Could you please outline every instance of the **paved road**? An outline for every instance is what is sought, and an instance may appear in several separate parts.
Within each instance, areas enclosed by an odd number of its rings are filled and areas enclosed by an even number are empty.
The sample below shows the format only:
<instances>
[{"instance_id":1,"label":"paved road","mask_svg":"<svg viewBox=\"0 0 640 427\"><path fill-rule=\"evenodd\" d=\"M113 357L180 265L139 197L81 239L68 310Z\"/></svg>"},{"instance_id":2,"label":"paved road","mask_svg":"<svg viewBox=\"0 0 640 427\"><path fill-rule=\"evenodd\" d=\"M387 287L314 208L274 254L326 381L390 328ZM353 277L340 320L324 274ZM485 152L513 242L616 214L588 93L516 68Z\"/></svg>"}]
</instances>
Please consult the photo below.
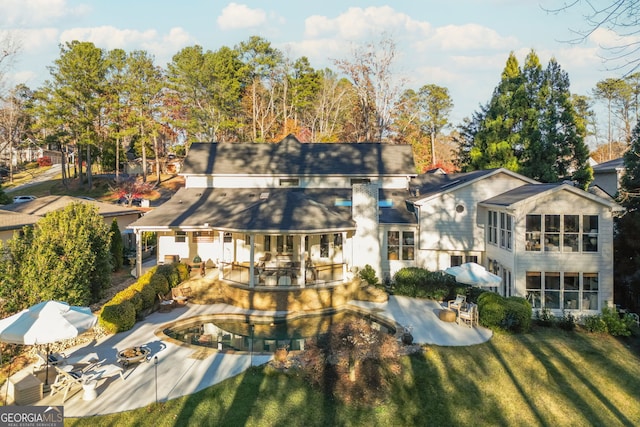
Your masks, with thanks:
<instances>
[{"instance_id":1,"label":"paved road","mask_svg":"<svg viewBox=\"0 0 640 427\"><path fill-rule=\"evenodd\" d=\"M43 182L50 180L61 174L61 164L56 164L58 165L53 165L50 169L34 177L34 179L29 182L15 187L9 188L4 190L6 194L21 192L34 185Z\"/></svg>"}]
</instances>

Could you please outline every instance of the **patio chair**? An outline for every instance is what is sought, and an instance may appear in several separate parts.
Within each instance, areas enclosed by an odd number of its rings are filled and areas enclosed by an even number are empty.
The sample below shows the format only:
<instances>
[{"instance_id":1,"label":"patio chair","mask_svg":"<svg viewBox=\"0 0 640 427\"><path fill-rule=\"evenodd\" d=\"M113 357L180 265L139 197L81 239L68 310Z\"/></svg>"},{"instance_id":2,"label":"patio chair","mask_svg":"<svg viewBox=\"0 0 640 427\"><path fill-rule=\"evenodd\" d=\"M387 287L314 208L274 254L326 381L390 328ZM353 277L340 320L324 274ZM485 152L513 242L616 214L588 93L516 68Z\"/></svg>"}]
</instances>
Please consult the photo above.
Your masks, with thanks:
<instances>
[{"instance_id":1,"label":"patio chair","mask_svg":"<svg viewBox=\"0 0 640 427\"><path fill-rule=\"evenodd\" d=\"M38 369L47 364L47 363L52 366L62 365L65 364L66 355L63 353L51 353L47 354L46 352L40 350L36 350L36 355L38 359L35 368Z\"/></svg>"},{"instance_id":2,"label":"patio chair","mask_svg":"<svg viewBox=\"0 0 640 427\"><path fill-rule=\"evenodd\" d=\"M51 386L51 390L50 395L52 396L59 392L64 392L62 403L64 403L68 395L69 391L75 387L82 387L85 381L91 377L85 375L82 371L78 370L74 371L75 370L68 371L55 365L57 373L54 383Z\"/></svg>"},{"instance_id":3,"label":"patio chair","mask_svg":"<svg viewBox=\"0 0 640 427\"><path fill-rule=\"evenodd\" d=\"M454 300L450 300L448 303L448 308L452 310L455 310L459 312L462 305L466 303L466 296L464 295L457 295L456 299Z\"/></svg>"},{"instance_id":4,"label":"patio chair","mask_svg":"<svg viewBox=\"0 0 640 427\"><path fill-rule=\"evenodd\" d=\"M461 322L470 327L477 326L478 324L478 310L477 305L472 303L468 303L465 308L464 306L460 308L458 316L458 325Z\"/></svg>"},{"instance_id":5,"label":"patio chair","mask_svg":"<svg viewBox=\"0 0 640 427\"><path fill-rule=\"evenodd\" d=\"M171 290L172 298L178 305L185 305L188 301L189 298L191 294L191 288L189 287L176 287Z\"/></svg>"},{"instance_id":6,"label":"patio chair","mask_svg":"<svg viewBox=\"0 0 640 427\"><path fill-rule=\"evenodd\" d=\"M173 299L168 299L161 294L159 292L158 296L159 300L159 307L158 311L161 312L169 312L173 309L174 303L175 303Z\"/></svg>"}]
</instances>

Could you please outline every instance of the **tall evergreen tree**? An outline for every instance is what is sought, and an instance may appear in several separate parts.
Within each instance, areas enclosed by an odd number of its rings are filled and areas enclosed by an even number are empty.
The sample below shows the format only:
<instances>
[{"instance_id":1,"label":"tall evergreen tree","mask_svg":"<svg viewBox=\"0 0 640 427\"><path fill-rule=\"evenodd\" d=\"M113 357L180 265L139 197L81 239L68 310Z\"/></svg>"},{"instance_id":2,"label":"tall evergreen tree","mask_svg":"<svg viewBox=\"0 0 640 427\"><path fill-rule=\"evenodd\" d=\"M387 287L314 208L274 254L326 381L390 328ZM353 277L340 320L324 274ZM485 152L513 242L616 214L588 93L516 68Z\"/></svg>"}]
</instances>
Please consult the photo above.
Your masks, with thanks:
<instances>
[{"instance_id":1,"label":"tall evergreen tree","mask_svg":"<svg viewBox=\"0 0 640 427\"><path fill-rule=\"evenodd\" d=\"M637 237L637 233L640 228L640 122L638 122L632 133L632 144L624 155L625 173L622 178L618 196L618 200L626 209L626 213L616 221L614 240L614 285L615 299L634 311L640 310L640 241Z\"/></svg>"},{"instance_id":2,"label":"tall evergreen tree","mask_svg":"<svg viewBox=\"0 0 640 427\"><path fill-rule=\"evenodd\" d=\"M112 222L110 231L111 233L110 247L110 251L112 256L112 260L113 270L117 271L122 268L124 260L124 245L121 232L119 228L117 219L114 218Z\"/></svg>"},{"instance_id":3,"label":"tall evergreen tree","mask_svg":"<svg viewBox=\"0 0 640 427\"><path fill-rule=\"evenodd\" d=\"M499 84L494 92L475 135L473 145L469 151L469 163L465 169L473 170L503 167L517 172L520 167L516 151L522 146L521 137L519 131L522 127L522 111L524 92L523 77L517 60L512 51L509 56Z\"/></svg>"}]
</instances>

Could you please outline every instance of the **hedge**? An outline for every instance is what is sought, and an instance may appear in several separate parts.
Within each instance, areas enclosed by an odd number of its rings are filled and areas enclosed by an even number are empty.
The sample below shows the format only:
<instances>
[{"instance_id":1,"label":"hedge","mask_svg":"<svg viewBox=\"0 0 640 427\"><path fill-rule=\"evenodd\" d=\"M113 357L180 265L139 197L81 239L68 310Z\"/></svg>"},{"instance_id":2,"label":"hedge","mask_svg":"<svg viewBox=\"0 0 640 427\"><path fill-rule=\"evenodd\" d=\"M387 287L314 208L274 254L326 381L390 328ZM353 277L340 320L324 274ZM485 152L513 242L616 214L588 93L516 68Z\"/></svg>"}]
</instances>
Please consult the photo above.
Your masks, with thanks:
<instances>
[{"instance_id":1,"label":"hedge","mask_svg":"<svg viewBox=\"0 0 640 427\"><path fill-rule=\"evenodd\" d=\"M185 264L170 264L152 268L143 275L134 283L127 288L119 292L109 301L105 304L99 315L99 322L110 334L129 330L135 325L136 319L141 319L145 310L153 309L156 305L159 293L164 295L169 292L170 287L174 287L188 278L188 270Z\"/></svg>"},{"instance_id":2,"label":"hedge","mask_svg":"<svg viewBox=\"0 0 640 427\"><path fill-rule=\"evenodd\" d=\"M430 299L441 301L459 294L466 294L468 286L457 283L453 277L443 272L433 272L423 268L415 267L405 267L396 272L393 278L394 283L393 288L394 294L412 297Z\"/></svg>"}]
</instances>

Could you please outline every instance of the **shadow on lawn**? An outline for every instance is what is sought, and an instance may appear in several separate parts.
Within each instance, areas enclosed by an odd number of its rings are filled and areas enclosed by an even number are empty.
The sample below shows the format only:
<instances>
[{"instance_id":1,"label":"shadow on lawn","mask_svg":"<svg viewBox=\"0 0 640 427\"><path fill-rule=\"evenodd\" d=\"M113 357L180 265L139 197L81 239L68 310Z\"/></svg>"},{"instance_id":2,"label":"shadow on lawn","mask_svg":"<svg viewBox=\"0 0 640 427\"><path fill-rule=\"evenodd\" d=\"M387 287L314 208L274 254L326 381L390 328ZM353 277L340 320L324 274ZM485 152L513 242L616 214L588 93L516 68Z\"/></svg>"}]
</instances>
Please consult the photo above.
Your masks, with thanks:
<instances>
[{"instance_id":1,"label":"shadow on lawn","mask_svg":"<svg viewBox=\"0 0 640 427\"><path fill-rule=\"evenodd\" d=\"M584 385L603 406L624 425L634 425L634 421L629 419L607 396L605 392L594 382L591 372L585 372L577 368L577 359L568 357L567 353L559 350L557 344L562 345L565 350L569 348L565 344L564 340L570 340L577 343L570 348L580 348L584 351L579 357L588 357L590 366L595 363L601 366L597 373L612 378L628 375L628 371L611 365L603 358L608 354L600 349L595 347L587 340L574 333L563 333L558 331L559 336L554 340L533 340L526 335L522 335L522 340L530 351L548 372L549 376L562 392L565 399L573 404L583 414L584 418L595 425L606 425L607 420L602 418L602 411L595 408L582 392L577 389L576 383ZM590 353L596 355L599 361L589 357Z\"/></svg>"}]
</instances>

